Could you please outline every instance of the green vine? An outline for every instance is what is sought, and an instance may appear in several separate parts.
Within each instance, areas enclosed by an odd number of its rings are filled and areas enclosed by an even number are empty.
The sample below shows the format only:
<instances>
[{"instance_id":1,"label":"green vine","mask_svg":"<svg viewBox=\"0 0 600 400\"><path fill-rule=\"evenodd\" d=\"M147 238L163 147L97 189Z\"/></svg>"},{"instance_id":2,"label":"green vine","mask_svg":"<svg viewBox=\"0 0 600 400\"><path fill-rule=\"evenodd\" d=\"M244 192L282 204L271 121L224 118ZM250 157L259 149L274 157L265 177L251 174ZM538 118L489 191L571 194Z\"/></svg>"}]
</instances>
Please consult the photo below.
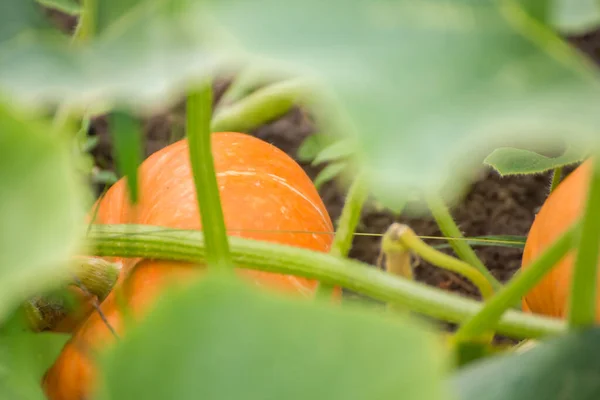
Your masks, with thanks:
<instances>
[{"instance_id":1,"label":"green vine","mask_svg":"<svg viewBox=\"0 0 600 400\"><path fill-rule=\"evenodd\" d=\"M397 248L396 252L400 253L404 250L410 250L432 264L437 266L443 269L457 273L465 277L475 284L479 290L483 299L488 299L493 295L494 290L489 281L476 269L472 266L462 261L447 255L429 246L418 237L412 229L405 225L399 224L393 224L388 230L384 238L382 247L386 253L390 253L392 249ZM403 275L407 276L405 272Z\"/></svg>"},{"instance_id":2,"label":"green vine","mask_svg":"<svg viewBox=\"0 0 600 400\"><path fill-rule=\"evenodd\" d=\"M207 250L207 261L209 265L222 269L230 267L231 261L227 236L212 153L210 124L212 111L212 88L209 82L206 82L201 89L188 96L186 106L186 131L191 165L203 230L205 231Z\"/></svg>"},{"instance_id":3,"label":"green vine","mask_svg":"<svg viewBox=\"0 0 600 400\"><path fill-rule=\"evenodd\" d=\"M470 318L482 309L481 303L416 282L398 278L364 263L304 249L231 236L230 241L232 259L239 267L278 273L291 274L321 281L330 285L343 287L384 302L405 306L418 313L447 321L460 323ZM148 226L108 225L94 225L88 237L90 249L95 255L104 256L139 257L154 259L165 259L188 262L203 262L207 259L203 233L196 231L179 230ZM509 309L498 322L497 332L519 338L535 338L564 332L565 324L561 320L527 314Z\"/></svg>"},{"instance_id":4,"label":"green vine","mask_svg":"<svg viewBox=\"0 0 600 400\"><path fill-rule=\"evenodd\" d=\"M357 226L359 222L362 209L367 198L368 192L363 177L359 175L350 187L338 225L330 253L334 256L341 257L346 257L351 249L353 237ZM317 296L330 296L333 290L332 286L320 283L317 290Z\"/></svg>"},{"instance_id":5,"label":"green vine","mask_svg":"<svg viewBox=\"0 0 600 400\"><path fill-rule=\"evenodd\" d=\"M427 200L429 208L441 231L446 237L462 239L464 236L456 224L443 200L437 196L429 196ZM474 251L465 240L449 240L449 244L453 249L459 258L476 268L490 283L495 290L501 289L502 285L488 270L478 257Z\"/></svg>"},{"instance_id":6,"label":"green vine","mask_svg":"<svg viewBox=\"0 0 600 400\"><path fill-rule=\"evenodd\" d=\"M505 311L513 304L524 296L563 258L573 246L579 225L577 224L558 239L539 257L526 268L515 275L498 293L485 303L483 308L472 318L463 324L456 333L455 338L458 341L468 341L490 330L493 330L496 323Z\"/></svg>"}]
</instances>

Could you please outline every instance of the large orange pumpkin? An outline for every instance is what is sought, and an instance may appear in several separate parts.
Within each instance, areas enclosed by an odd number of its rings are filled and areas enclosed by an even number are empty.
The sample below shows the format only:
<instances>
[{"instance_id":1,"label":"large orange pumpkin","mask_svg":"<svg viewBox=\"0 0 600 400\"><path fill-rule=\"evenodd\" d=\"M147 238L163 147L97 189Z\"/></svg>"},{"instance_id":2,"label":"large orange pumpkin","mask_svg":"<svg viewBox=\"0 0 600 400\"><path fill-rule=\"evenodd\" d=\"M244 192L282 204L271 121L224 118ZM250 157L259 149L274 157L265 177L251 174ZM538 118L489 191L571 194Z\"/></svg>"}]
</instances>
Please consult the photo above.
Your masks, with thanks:
<instances>
[{"instance_id":1,"label":"large orange pumpkin","mask_svg":"<svg viewBox=\"0 0 600 400\"><path fill-rule=\"evenodd\" d=\"M549 196L538 213L530 230L526 243L522 260L522 268L527 268L529 264L542 254L546 249L576 222L584 210L591 171L591 161L586 161L563 180ZM540 283L529 292L523 299L522 303L524 311L560 318L566 317L575 253L572 251L565 256L543 279ZM596 317L600 321L600 307ZM600 291L597 300L600 305Z\"/></svg>"},{"instance_id":2,"label":"large orange pumpkin","mask_svg":"<svg viewBox=\"0 0 600 400\"><path fill-rule=\"evenodd\" d=\"M294 160L274 146L248 135L228 132L212 134L212 148L226 227L231 231L231 235L295 246L325 252L330 250L332 235L309 232L331 232L333 228L330 218L311 180ZM189 160L187 140L182 140L167 147L152 155L139 168L139 204L133 209L128 202L126 182L122 180L115 184L100 202L95 223L103 224L135 223L185 229L202 229ZM55 363L45 375L43 385L50 400L81 400L87 398L93 389L94 375L93 353L113 340L113 334L98 313L94 312L77 329ZM125 303L131 308L133 317L140 317L152 304L154 299L165 286L173 282L188 282L191 276L199 276L201 269L186 263L132 259L112 259L124 263L119 283ZM288 293L311 294L318 282L297 277L264 272L239 269L241 275L257 284ZM113 291L101 305L102 313L117 334L123 335L123 316Z\"/></svg>"}]
</instances>

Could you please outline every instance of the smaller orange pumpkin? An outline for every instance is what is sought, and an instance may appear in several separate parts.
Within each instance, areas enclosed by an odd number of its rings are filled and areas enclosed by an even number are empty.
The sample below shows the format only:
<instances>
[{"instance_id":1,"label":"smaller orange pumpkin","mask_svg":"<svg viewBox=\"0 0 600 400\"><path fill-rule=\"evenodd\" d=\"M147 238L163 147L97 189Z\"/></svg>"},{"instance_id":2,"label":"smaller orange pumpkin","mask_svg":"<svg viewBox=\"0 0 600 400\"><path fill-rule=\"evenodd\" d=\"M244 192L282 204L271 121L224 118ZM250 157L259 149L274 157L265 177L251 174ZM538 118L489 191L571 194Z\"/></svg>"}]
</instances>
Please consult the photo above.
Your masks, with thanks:
<instances>
[{"instance_id":1,"label":"smaller orange pumpkin","mask_svg":"<svg viewBox=\"0 0 600 400\"><path fill-rule=\"evenodd\" d=\"M580 218L585 207L591 171L591 161L586 161L563 180L549 196L538 213L530 230L526 243L522 260L522 268L525 269ZM522 303L524 311L560 318L566 317L575 253L571 250L552 270L523 298ZM596 320L600 322L600 307L597 310ZM596 303L600 306L600 292L598 291ZM600 284L600 274L596 283Z\"/></svg>"}]
</instances>

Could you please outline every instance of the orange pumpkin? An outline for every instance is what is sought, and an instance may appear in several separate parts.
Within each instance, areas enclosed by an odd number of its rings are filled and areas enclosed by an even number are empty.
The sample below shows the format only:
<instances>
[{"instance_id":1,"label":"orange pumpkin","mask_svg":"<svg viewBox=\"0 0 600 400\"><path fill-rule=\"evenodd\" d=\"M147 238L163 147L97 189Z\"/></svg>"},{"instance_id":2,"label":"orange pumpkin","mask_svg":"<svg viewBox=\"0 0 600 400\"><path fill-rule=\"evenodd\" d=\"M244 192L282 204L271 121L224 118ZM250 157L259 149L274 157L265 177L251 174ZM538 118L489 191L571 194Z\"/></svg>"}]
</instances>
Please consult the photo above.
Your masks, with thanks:
<instances>
[{"instance_id":1,"label":"orange pumpkin","mask_svg":"<svg viewBox=\"0 0 600 400\"><path fill-rule=\"evenodd\" d=\"M212 134L212 149L226 227L230 230L231 235L295 246L322 252L328 251L332 242L332 235L300 232L331 232L333 228L329 215L311 180L294 160L277 148L249 135L228 132ZM128 202L126 182L122 179L112 187L100 202L95 222L101 224L134 223L184 229L202 229L189 160L187 140L182 140L155 153L142 163L139 170L139 203L133 208ZM106 324L97 312L93 312L77 329L55 363L45 375L43 385L49 400L79 400L87 398L93 390L94 378L93 352L101 349L113 340L113 336ZM191 276L198 277L202 270L188 263L132 259L111 259L124 265L118 284L122 288L123 298L135 318L143 315L166 285L176 282L189 282ZM286 275L239 269L241 275L257 284L276 290L304 295L312 293L317 285L316 281ZM123 315L113 291L101 305L102 314L117 333L122 336Z\"/></svg>"},{"instance_id":2,"label":"orange pumpkin","mask_svg":"<svg viewBox=\"0 0 600 400\"><path fill-rule=\"evenodd\" d=\"M526 243L522 260L522 268L527 268L529 264L542 254L546 249L576 222L584 210L591 171L591 161L586 161L563 180L549 196L538 213L530 230ZM570 252L544 277L542 281L525 296L522 301L523 309L526 311L558 318L565 318L567 311L570 288L575 253ZM600 322L600 307L596 317ZM600 291L596 300L600 303Z\"/></svg>"}]
</instances>

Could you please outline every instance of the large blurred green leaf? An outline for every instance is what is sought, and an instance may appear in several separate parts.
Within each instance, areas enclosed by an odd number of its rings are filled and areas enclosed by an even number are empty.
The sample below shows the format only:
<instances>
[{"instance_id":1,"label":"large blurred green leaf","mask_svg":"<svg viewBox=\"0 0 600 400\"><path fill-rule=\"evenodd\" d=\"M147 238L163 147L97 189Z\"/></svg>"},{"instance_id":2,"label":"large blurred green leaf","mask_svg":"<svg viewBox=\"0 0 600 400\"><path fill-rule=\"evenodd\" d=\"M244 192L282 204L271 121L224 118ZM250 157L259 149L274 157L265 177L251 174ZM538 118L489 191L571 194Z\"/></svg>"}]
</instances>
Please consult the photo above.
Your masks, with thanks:
<instances>
[{"instance_id":1,"label":"large blurred green leaf","mask_svg":"<svg viewBox=\"0 0 600 400\"><path fill-rule=\"evenodd\" d=\"M98 1L98 12L95 30L99 36L84 46L73 44L65 38L45 35L30 36L28 40L0 42L0 90L10 94L14 101L37 103L65 103L74 107L82 108L94 105L96 111L102 111L114 101L148 108L170 102L184 85L204 77L215 64L215 58L207 55L206 39L215 36L203 22L205 16L199 10L199 3L191 0L128 0L124 1ZM34 4L33 0L5 0L7 4L20 3ZM25 23L25 18L18 18Z\"/></svg>"},{"instance_id":2,"label":"large blurred green leaf","mask_svg":"<svg viewBox=\"0 0 600 400\"><path fill-rule=\"evenodd\" d=\"M449 399L440 383L445 367L445 351L442 341L430 332L400 317L378 316L370 312L323 305L313 301L285 299L259 292L240 283L210 278L206 281L174 296L163 295L156 311L119 341L115 350L109 353L103 374L108 383L103 398L110 399L223 399L349 400L402 398L408 400Z\"/></svg>"},{"instance_id":3,"label":"large blurred green leaf","mask_svg":"<svg viewBox=\"0 0 600 400\"><path fill-rule=\"evenodd\" d=\"M47 370L56 359L70 335L53 333L34 333L30 331L24 314L17 311L0 330L0 398L4 399L27 400L42 400L46 399L42 391L41 384L43 376Z\"/></svg>"},{"instance_id":4,"label":"large blurred green leaf","mask_svg":"<svg viewBox=\"0 0 600 400\"><path fill-rule=\"evenodd\" d=\"M583 34L600 27L600 2L597 0L552 0L552 5L550 18L553 26L562 33L569 34Z\"/></svg>"},{"instance_id":5,"label":"large blurred green leaf","mask_svg":"<svg viewBox=\"0 0 600 400\"><path fill-rule=\"evenodd\" d=\"M2 0L0 3L0 43L9 40L14 40L22 36L26 36L37 29L50 27L44 18L40 7L32 0Z\"/></svg>"},{"instance_id":6,"label":"large blurred green leaf","mask_svg":"<svg viewBox=\"0 0 600 400\"><path fill-rule=\"evenodd\" d=\"M502 356L473 364L461 371L451 381L460 394L459 400L529 400L533 399L556 400L572 399L577 400L588 400L597 399L600 394L600 358L595 356L600 350L600 329L595 328L584 332L577 332L539 344L526 352Z\"/></svg>"},{"instance_id":7,"label":"large blurred green leaf","mask_svg":"<svg viewBox=\"0 0 600 400\"><path fill-rule=\"evenodd\" d=\"M0 320L4 314L17 301L52 283L52 278L56 278L69 267L65 262L75 250L84 227L84 204L81 183L77 181L70 144L45 125L31 120L31 115L20 115L0 103Z\"/></svg>"},{"instance_id":8,"label":"large blurred green leaf","mask_svg":"<svg viewBox=\"0 0 600 400\"><path fill-rule=\"evenodd\" d=\"M600 143L597 128L600 124L600 88L597 74L583 62L578 54L523 11L515 0L423 0L345 0L286 2L275 0L221 0L212 2L214 15L250 51L263 58L278 60L320 73L333 87L351 122L347 127L347 134L359 134L362 153L373 188L385 205L397 204L412 189L434 189L447 187L456 192L464 181L459 178L470 168L476 167L493 148L512 139L549 141L564 137L580 146Z\"/></svg>"}]
</instances>

